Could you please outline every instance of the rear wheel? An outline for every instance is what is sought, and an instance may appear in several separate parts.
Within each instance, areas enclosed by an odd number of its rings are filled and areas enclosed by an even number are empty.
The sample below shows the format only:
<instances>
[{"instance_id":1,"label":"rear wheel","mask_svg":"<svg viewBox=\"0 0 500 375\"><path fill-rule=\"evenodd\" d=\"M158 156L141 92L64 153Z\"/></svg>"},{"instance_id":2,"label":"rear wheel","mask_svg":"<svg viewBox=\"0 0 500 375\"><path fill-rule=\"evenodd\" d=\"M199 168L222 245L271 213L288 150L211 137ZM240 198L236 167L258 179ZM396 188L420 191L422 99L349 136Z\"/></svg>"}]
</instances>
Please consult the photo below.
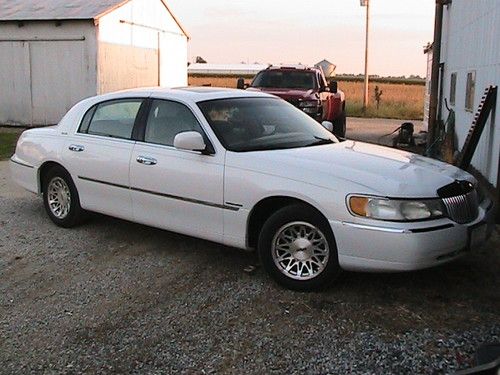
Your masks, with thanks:
<instances>
[{"instance_id":1,"label":"rear wheel","mask_svg":"<svg viewBox=\"0 0 500 375\"><path fill-rule=\"evenodd\" d=\"M332 232L327 221L318 213L307 205L297 204L282 208L269 217L265 223L259 237L258 251L264 268L279 284L291 289L303 291L311 291L324 286L335 279L340 271L336 246Z\"/></svg>"},{"instance_id":2,"label":"rear wheel","mask_svg":"<svg viewBox=\"0 0 500 375\"><path fill-rule=\"evenodd\" d=\"M55 166L50 169L43 177L43 198L45 209L49 217L56 225L68 228L77 225L81 220L83 215L83 211L80 205L78 193L70 175L66 170L61 167Z\"/></svg>"}]
</instances>

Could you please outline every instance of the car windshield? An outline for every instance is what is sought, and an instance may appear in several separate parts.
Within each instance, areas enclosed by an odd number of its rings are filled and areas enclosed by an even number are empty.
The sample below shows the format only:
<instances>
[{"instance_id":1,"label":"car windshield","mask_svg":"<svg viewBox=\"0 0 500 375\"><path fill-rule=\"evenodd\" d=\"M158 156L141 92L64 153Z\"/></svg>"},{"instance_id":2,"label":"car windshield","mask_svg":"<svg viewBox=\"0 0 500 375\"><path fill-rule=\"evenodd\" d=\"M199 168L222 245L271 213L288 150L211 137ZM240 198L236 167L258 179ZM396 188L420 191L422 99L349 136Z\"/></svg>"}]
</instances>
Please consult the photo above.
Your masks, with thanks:
<instances>
[{"instance_id":1,"label":"car windshield","mask_svg":"<svg viewBox=\"0 0 500 375\"><path fill-rule=\"evenodd\" d=\"M315 80L315 76L314 72L310 71L279 70L266 70L259 73L252 82L251 87L270 88L278 88L301 89L307 90L316 88Z\"/></svg>"},{"instance_id":2,"label":"car windshield","mask_svg":"<svg viewBox=\"0 0 500 375\"><path fill-rule=\"evenodd\" d=\"M290 148L306 147L339 142L334 135L306 114L280 98L247 98L220 99L201 102L198 105L218 138L227 150L239 152L263 150L272 150Z\"/></svg>"}]
</instances>

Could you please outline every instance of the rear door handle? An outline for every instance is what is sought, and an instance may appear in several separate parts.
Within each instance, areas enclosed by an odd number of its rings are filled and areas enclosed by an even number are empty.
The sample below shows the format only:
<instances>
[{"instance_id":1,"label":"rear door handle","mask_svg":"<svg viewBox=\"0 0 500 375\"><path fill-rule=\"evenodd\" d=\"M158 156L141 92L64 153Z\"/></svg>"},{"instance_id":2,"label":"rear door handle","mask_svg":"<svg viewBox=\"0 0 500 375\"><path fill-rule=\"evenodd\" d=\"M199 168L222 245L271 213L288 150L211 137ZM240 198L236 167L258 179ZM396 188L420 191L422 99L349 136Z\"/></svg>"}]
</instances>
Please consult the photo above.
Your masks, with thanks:
<instances>
[{"instance_id":1,"label":"rear door handle","mask_svg":"<svg viewBox=\"0 0 500 375\"><path fill-rule=\"evenodd\" d=\"M142 156L138 156L136 159L136 161L142 164L147 165L153 165L157 164L157 160L151 157Z\"/></svg>"},{"instance_id":2,"label":"rear door handle","mask_svg":"<svg viewBox=\"0 0 500 375\"><path fill-rule=\"evenodd\" d=\"M85 150L84 146L80 145L72 144L69 146L69 150L76 152L81 152Z\"/></svg>"}]
</instances>

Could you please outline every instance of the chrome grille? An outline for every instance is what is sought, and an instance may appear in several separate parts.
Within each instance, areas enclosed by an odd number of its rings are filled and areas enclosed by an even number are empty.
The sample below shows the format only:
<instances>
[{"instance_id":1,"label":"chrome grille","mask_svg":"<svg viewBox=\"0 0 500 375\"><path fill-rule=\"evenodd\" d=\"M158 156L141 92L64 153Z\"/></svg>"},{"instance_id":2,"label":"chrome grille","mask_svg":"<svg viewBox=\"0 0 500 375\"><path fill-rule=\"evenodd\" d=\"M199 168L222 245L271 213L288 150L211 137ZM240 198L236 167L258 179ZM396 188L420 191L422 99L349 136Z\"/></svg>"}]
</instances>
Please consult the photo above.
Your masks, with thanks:
<instances>
[{"instance_id":1,"label":"chrome grille","mask_svg":"<svg viewBox=\"0 0 500 375\"><path fill-rule=\"evenodd\" d=\"M449 217L454 221L460 224L468 223L474 220L478 215L478 196L475 189L467 193L451 197L443 198L442 199L447 211Z\"/></svg>"}]
</instances>

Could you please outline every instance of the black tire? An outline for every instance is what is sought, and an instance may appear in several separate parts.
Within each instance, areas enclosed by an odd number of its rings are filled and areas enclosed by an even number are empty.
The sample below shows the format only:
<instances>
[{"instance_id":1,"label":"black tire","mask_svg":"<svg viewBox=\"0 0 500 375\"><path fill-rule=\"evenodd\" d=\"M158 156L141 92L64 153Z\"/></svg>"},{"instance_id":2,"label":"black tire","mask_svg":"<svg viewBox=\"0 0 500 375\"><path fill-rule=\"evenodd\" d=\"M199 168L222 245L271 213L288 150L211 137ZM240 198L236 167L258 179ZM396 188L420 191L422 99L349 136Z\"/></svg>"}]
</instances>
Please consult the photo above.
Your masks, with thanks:
<instances>
[{"instance_id":1,"label":"black tire","mask_svg":"<svg viewBox=\"0 0 500 375\"><path fill-rule=\"evenodd\" d=\"M319 289L329 284L338 276L341 271L338 262L338 255L334 236L328 222L321 214L305 204L294 204L280 209L269 217L264 224L259 236L258 247L258 251L261 262L264 268L275 281L286 288L301 291L311 291ZM305 280L298 280L289 275L285 274L285 269L276 264L273 255L273 242L278 241L274 238L283 232L279 231L288 225L296 222L310 224L320 231L325 238L328 244L329 255L322 271L315 276ZM309 266L313 267L310 261Z\"/></svg>"},{"instance_id":2,"label":"black tire","mask_svg":"<svg viewBox=\"0 0 500 375\"><path fill-rule=\"evenodd\" d=\"M333 121L334 128L333 133L337 136L341 138L345 138L346 130L346 114L344 109L341 114Z\"/></svg>"},{"instance_id":3,"label":"black tire","mask_svg":"<svg viewBox=\"0 0 500 375\"><path fill-rule=\"evenodd\" d=\"M84 215L84 211L80 205L78 192L69 173L63 168L58 166L54 166L43 176L42 185L44 207L50 219L58 226L66 228L74 227L82 221ZM58 217L52 210L49 203L49 191L51 182L58 180L64 182L69 190L69 194L70 200L69 209L64 216Z\"/></svg>"}]
</instances>

